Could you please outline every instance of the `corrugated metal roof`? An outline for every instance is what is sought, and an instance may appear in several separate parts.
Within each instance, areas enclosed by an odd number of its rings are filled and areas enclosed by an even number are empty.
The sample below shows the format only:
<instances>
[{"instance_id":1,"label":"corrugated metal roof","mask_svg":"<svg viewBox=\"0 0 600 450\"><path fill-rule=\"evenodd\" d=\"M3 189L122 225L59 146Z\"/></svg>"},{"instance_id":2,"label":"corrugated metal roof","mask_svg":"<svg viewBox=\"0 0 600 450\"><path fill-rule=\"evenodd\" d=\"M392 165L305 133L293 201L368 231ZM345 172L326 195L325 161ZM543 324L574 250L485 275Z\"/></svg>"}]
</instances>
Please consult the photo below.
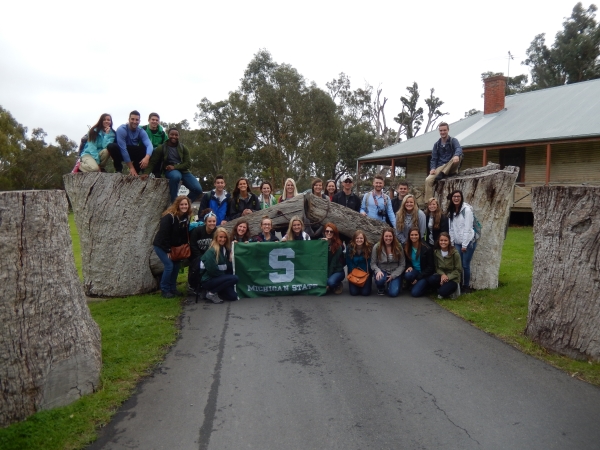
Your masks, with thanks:
<instances>
[{"instance_id":1,"label":"corrugated metal roof","mask_svg":"<svg viewBox=\"0 0 600 450\"><path fill-rule=\"evenodd\" d=\"M488 146L506 145L531 142L562 140L591 137L600 137L600 79L508 96L505 100L505 109L497 113L485 115L479 113L467 118L450 124L450 135L457 138L464 149ZM361 157L359 161L400 157L431 152L433 145L439 138L438 129Z\"/></svg>"}]
</instances>

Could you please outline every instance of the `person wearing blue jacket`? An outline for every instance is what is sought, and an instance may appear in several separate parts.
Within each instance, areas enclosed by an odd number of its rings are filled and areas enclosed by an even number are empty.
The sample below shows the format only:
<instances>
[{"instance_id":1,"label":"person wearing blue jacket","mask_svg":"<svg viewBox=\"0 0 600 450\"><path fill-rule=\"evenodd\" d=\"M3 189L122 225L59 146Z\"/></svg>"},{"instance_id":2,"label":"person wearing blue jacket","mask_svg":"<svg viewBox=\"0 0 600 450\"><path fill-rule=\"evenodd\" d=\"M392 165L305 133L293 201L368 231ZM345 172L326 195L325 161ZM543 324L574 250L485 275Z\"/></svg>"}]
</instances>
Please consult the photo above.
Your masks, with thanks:
<instances>
[{"instance_id":1,"label":"person wearing blue jacket","mask_svg":"<svg viewBox=\"0 0 600 450\"><path fill-rule=\"evenodd\" d=\"M111 114L103 113L98 121L90 130L88 134L88 139L81 154L81 163L79 169L82 172L98 172L102 170L108 161L110 155L107 147L115 141L116 134L112 127L112 119Z\"/></svg>"},{"instance_id":2,"label":"person wearing blue jacket","mask_svg":"<svg viewBox=\"0 0 600 450\"><path fill-rule=\"evenodd\" d=\"M147 167L151 156L153 152L153 146L146 132L139 127L140 119L140 113L135 110L130 113L128 123L120 126L116 132L116 142L109 145L108 150L113 160L116 172L120 173L123 168L123 161L129 168L130 174L136 176Z\"/></svg>"},{"instance_id":3,"label":"person wearing blue jacket","mask_svg":"<svg viewBox=\"0 0 600 450\"><path fill-rule=\"evenodd\" d=\"M225 189L225 181L223 175L216 175L214 184L215 188L209 192L205 193L202 197L200 207L200 211L210 207L217 217L217 226L226 224L229 219L230 194Z\"/></svg>"},{"instance_id":4,"label":"person wearing blue jacket","mask_svg":"<svg viewBox=\"0 0 600 450\"><path fill-rule=\"evenodd\" d=\"M367 296L371 295L372 283L371 270L370 270L372 246L368 241L365 233L361 230L357 230L354 234L351 241L348 245L346 251L346 262L348 275L350 274L354 268L358 268L370 274L369 277L365 285L361 287L353 284L349 281L348 283L350 295L355 296L360 295Z\"/></svg>"}]
</instances>

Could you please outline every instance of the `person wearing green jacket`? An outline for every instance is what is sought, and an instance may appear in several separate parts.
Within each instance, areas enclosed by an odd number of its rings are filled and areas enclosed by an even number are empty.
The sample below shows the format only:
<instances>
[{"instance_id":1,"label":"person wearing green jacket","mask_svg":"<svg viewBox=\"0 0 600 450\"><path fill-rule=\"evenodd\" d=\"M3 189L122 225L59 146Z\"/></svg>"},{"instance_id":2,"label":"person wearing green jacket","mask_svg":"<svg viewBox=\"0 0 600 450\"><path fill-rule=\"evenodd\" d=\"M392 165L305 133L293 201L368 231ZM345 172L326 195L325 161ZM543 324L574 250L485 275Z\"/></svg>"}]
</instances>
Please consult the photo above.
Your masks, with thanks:
<instances>
[{"instance_id":1,"label":"person wearing green jacket","mask_svg":"<svg viewBox=\"0 0 600 450\"><path fill-rule=\"evenodd\" d=\"M438 297L447 298L456 292L462 277L462 262L457 250L452 246L448 232L441 232L434 252L434 259L435 273L428 278L428 284L433 287L437 288Z\"/></svg>"},{"instance_id":2,"label":"person wearing green jacket","mask_svg":"<svg viewBox=\"0 0 600 450\"><path fill-rule=\"evenodd\" d=\"M190 171L191 163L190 155L188 150L184 145L179 142L179 131L175 128L170 128L168 133L169 137L168 141L156 148L153 153L145 173L154 173L154 168L162 164L164 175L169 181L169 188L172 201L177 197L180 182L190 190L188 196L193 203L202 193L202 188L199 182Z\"/></svg>"},{"instance_id":3,"label":"person wearing green jacket","mask_svg":"<svg viewBox=\"0 0 600 450\"><path fill-rule=\"evenodd\" d=\"M214 233L213 240L210 248L204 254L201 258L201 269L205 269L202 278L202 288L207 290L206 298L217 304L221 303L225 300L233 301L237 301L238 297L234 288L239 280L237 276L232 274L231 247L227 230L220 226Z\"/></svg>"},{"instance_id":4,"label":"person wearing green jacket","mask_svg":"<svg viewBox=\"0 0 600 450\"><path fill-rule=\"evenodd\" d=\"M144 130L148 136L153 148L155 149L159 146L165 143L168 139L167 133L165 132L163 128L160 124L160 118L158 114L154 112L151 112L148 118L149 124L139 127ZM152 173L157 177L161 176L162 167L159 165L157 165Z\"/></svg>"}]
</instances>

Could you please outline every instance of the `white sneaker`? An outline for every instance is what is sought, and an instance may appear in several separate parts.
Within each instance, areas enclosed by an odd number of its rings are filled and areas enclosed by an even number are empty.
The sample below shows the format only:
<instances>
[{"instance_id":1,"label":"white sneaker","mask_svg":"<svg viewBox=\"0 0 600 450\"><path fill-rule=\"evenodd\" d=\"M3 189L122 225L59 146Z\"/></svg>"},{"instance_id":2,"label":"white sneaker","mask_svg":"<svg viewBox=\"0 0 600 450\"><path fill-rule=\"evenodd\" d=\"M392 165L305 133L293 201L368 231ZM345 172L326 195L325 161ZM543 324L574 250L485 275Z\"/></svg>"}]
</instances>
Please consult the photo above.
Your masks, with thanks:
<instances>
[{"instance_id":1,"label":"white sneaker","mask_svg":"<svg viewBox=\"0 0 600 450\"><path fill-rule=\"evenodd\" d=\"M223 303L223 300L219 298L218 294L207 291L206 296L207 299L211 301L215 304L218 304Z\"/></svg>"}]
</instances>

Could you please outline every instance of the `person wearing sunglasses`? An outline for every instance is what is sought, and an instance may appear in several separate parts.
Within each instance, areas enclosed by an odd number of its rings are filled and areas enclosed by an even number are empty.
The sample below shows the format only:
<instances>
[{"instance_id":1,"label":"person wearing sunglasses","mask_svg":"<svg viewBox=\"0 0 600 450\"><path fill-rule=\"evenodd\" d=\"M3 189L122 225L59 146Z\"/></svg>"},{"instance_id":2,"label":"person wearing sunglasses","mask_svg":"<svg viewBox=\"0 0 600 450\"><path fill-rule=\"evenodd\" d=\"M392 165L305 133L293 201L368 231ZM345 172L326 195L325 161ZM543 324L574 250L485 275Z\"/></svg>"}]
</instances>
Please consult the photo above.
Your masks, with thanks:
<instances>
[{"instance_id":1,"label":"person wearing sunglasses","mask_svg":"<svg viewBox=\"0 0 600 450\"><path fill-rule=\"evenodd\" d=\"M344 267L346 266L343 250L343 246L337 227L332 223L327 223L325 226L324 235L329 244L328 249L328 267L327 292L333 292L336 294L341 294L343 289L342 283L345 277Z\"/></svg>"},{"instance_id":2,"label":"person wearing sunglasses","mask_svg":"<svg viewBox=\"0 0 600 450\"><path fill-rule=\"evenodd\" d=\"M349 208L357 212L360 212L361 202L360 198L356 194L352 192L353 184L353 179L350 175L346 175L343 179L342 186L343 190L339 191L334 195L332 200L333 202Z\"/></svg>"}]
</instances>

